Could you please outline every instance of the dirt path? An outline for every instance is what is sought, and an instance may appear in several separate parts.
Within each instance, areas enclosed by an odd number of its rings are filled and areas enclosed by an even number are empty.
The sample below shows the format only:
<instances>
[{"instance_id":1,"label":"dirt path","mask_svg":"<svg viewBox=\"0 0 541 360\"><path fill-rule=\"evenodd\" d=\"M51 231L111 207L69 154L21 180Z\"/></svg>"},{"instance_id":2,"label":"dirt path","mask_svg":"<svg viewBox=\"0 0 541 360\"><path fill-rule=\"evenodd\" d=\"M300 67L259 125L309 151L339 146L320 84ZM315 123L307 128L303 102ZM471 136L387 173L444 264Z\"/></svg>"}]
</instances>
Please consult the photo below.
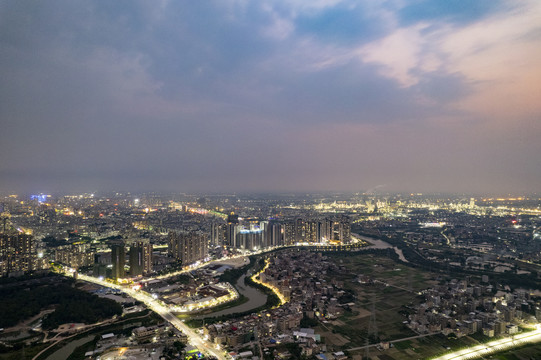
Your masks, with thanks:
<instances>
[{"instance_id":1,"label":"dirt path","mask_svg":"<svg viewBox=\"0 0 541 360\"><path fill-rule=\"evenodd\" d=\"M38 314L32 317L22 321L13 327L7 328L4 329L4 333L14 332L28 329L30 324L40 318L50 313L54 312L54 309L46 309L48 310L43 310Z\"/></svg>"}]
</instances>

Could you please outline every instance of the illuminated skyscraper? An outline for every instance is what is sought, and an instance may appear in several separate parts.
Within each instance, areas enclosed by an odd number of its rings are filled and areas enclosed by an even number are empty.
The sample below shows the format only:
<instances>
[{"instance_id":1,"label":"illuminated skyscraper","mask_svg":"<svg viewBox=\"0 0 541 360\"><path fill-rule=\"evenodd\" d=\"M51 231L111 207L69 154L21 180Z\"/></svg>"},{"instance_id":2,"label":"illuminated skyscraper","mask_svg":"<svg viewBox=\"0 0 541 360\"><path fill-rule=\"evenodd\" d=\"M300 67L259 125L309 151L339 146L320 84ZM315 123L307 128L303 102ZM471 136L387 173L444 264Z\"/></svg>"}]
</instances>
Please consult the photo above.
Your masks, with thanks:
<instances>
[{"instance_id":1,"label":"illuminated skyscraper","mask_svg":"<svg viewBox=\"0 0 541 360\"><path fill-rule=\"evenodd\" d=\"M239 230L239 222L238 215L233 214L232 212L229 216L228 214L226 229L225 237L226 245L232 247L236 247L237 245L237 241L236 237Z\"/></svg>"},{"instance_id":2,"label":"illuminated skyscraper","mask_svg":"<svg viewBox=\"0 0 541 360\"><path fill-rule=\"evenodd\" d=\"M79 267L92 265L94 262L94 252L91 251L89 244L76 244L72 245L68 245L57 247L55 250L55 261L69 266L73 268L78 269Z\"/></svg>"},{"instance_id":3,"label":"illuminated skyscraper","mask_svg":"<svg viewBox=\"0 0 541 360\"><path fill-rule=\"evenodd\" d=\"M266 238L265 243L265 247L280 246L284 244L283 225L276 221L272 220L264 225Z\"/></svg>"},{"instance_id":4,"label":"illuminated skyscraper","mask_svg":"<svg viewBox=\"0 0 541 360\"><path fill-rule=\"evenodd\" d=\"M228 223L239 224L239 216L233 213L232 213L228 215L227 220Z\"/></svg>"},{"instance_id":5,"label":"illuminated skyscraper","mask_svg":"<svg viewBox=\"0 0 541 360\"><path fill-rule=\"evenodd\" d=\"M236 236L237 240L237 244L236 248L244 250L249 250L249 251L262 249L264 242L264 237L263 230L255 226L253 226L248 229L242 228Z\"/></svg>"},{"instance_id":6,"label":"illuminated skyscraper","mask_svg":"<svg viewBox=\"0 0 541 360\"><path fill-rule=\"evenodd\" d=\"M111 248L112 252L111 251L112 274L112 278L116 279L125 277L124 267L125 265L125 247L123 243L112 244Z\"/></svg>"},{"instance_id":7,"label":"illuminated skyscraper","mask_svg":"<svg viewBox=\"0 0 541 360\"><path fill-rule=\"evenodd\" d=\"M224 245L225 235L226 225L213 222L211 226L211 230L210 245L214 247L218 246L222 246Z\"/></svg>"},{"instance_id":8,"label":"illuminated skyscraper","mask_svg":"<svg viewBox=\"0 0 541 360\"><path fill-rule=\"evenodd\" d=\"M35 244L32 235L22 233L10 235L8 234L0 234L0 275L17 274L22 274L31 271L36 270L36 264L37 258Z\"/></svg>"},{"instance_id":9,"label":"illuminated skyscraper","mask_svg":"<svg viewBox=\"0 0 541 360\"><path fill-rule=\"evenodd\" d=\"M284 245L289 246L287 245L292 245L295 243L296 239L296 225L295 221L287 221L283 223L283 228L284 236L283 234L284 241Z\"/></svg>"},{"instance_id":10,"label":"illuminated skyscraper","mask_svg":"<svg viewBox=\"0 0 541 360\"><path fill-rule=\"evenodd\" d=\"M148 242L139 241L134 243L130 247L129 255L130 275L133 276L138 276L152 272L152 254L153 246Z\"/></svg>"},{"instance_id":11,"label":"illuminated skyscraper","mask_svg":"<svg viewBox=\"0 0 541 360\"><path fill-rule=\"evenodd\" d=\"M202 260L208 256L208 240L206 236L199 232L170 232L168 242L168 251L169 255L181 261L182 265L188 265L200 260Z\"/></svg>"},{"instance_id":12,"label":"illuminated skyscraper","mask_svg":"<svg viewBox=\"0 0 541 360\"><path fill-rule=\"evenodd\" d=\"M332 218L328 220L329 232L328 232L330 236L329 240L331 241L343 243L349 243L351 240L351 223L349 217L344 215L340 215Z\"/></svg>"}]
</instances>

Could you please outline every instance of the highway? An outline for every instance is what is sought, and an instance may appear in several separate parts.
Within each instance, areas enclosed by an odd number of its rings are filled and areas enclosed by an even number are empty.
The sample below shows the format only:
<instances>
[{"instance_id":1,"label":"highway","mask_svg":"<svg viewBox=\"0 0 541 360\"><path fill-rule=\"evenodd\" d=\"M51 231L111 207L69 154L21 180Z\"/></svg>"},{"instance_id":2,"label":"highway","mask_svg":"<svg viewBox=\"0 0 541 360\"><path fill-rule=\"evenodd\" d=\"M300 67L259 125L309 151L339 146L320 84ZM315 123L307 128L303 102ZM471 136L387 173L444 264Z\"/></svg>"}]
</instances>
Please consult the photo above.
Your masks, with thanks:
<instances>
[{"instance_id":1,"label":"highway","mask_svg":"<svg viewBox=\"0 0 541 360\"><path fill-rule=\"evenodd\" d=\"M176 328L188 336L189 343L195 347L203 353L213 356L221 360L229 359L229 356L223 351L216 349L212 343L204 339L202 336L186 325L178 318L165 306L161 304L146 293L142 291L137 291L130 288L110 283L100 279L88 276L82 274L78 274L78 279L93 283L106 287L117 289L125 293L135 299L144 303L151 310L158 314Z\"/></svg>"},{"instance_id":2,"label":"highway","mask_svg":"<svg viewBox=\"0 0 541 360\"><path fill-rule=\"evenodd\" d=\"M452 360L473 359L478 358L499 352L507 350L514 347L523 345L527 343L541 342L541 328L538 327L538 329L533 331L521 333L514 336L492 341L484 344L478 345L441 356L432 360Z\"/></svg>"}]
</instances>

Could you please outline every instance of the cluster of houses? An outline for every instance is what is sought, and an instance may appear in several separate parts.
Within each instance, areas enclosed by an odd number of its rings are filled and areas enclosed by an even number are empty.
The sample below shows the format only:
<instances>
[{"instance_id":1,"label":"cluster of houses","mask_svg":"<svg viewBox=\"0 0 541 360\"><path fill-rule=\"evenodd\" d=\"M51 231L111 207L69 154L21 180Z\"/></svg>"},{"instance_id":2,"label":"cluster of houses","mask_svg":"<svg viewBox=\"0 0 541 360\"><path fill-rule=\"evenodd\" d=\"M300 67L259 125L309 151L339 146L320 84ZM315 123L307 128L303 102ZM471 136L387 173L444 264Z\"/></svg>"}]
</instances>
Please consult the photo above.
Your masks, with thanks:
<instances>
[{"instance_id":1,"label":"cluster of houses","mask_svg":"<svg viewBox=\"0 0 541 360\"><path fill-rule=\"evenodd\" d=\"M459 337L476 333L482 333L486 336L491 337L503 334L514 334L518 332L520 324L536 324L541 318L541 312L539 308L539 300L534 298L528 291L522 290L511 291L508 287L498 291L491 285L484 283L471 283L468 278L464 280L454 280L430 289L423 291L425 301L415 308L415 313L409 316L409 327L418 333L441 332L446 335L454 334Z\"/></svg>"},{"instance_id":2,"label":"cluster of houses","mask_svg":"<svg viewBox=\"0 0 541 360\"><path fill-rule=\"evenodd\" d=\"M318 355L327 351L326 345L321 343L321 335L307 324L315 325L319 322L334 318L344 311L344 307L352 304L341 303L340 299L347 293L342 289L343 283L336 280L326 281L327 275L333 272L337 273L344 270L321 253L293 249L269 255L268 259L270 265L260 275L260 280L278 290L288 301L282 306L226 321L207 325L203 329L204 333L211 342L226 348L234 355L251 351L258 355L257 348L266 354L271 353L279 357L287 357L287 353L280 344L297 343L301 350L301 354L308 356Z\"/></svg>"}]
</instances>

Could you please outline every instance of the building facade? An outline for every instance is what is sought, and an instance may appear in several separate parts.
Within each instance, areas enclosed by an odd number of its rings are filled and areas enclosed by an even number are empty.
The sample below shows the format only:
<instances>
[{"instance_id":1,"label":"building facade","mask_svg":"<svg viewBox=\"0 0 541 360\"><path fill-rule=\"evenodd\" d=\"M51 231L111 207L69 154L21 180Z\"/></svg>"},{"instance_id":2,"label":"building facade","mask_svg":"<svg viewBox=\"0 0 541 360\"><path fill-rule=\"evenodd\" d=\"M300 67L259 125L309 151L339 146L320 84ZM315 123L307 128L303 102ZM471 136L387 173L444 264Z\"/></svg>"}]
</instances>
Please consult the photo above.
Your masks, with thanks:
<instances>
[{"instance_id":1,"label":"building facade","mask_svg":"<svg viewBox=\"0 0 541 360\"><path fill-rule=\"evenodd\" d=\"M111 245L111 256L112 272L111 277L114 279L123 278L125 275L125 247L123 243L119 243Z\"/></svg>"},{"instance_id":2,"label":"building facade","mask_svg":"<svg viewBox=\"0 0 541 360\"><path fill-rule=\"evenodd\" d=\"M208 241L207 236L200 232L170 232L168 240L168 254L173 257L181 261L183 265L189 265L204 259L208 256Z\"/></svg>"},{"instance_id":3,"label":"building facade","mask_svg":"<svg viewBox=\"0 0 541 360\"><path fill-rule=\"evenodd\" d=\"M18 234L0 234L0 273L2 276L23 274L37 269L37 257L34 238L31 235L20 233Z\"/></svg>"},{"instance_id":4,"label":"building facade","mask_svg":"<svg viewBox=\"0 0 541 360\"><path fill-rule=\"evenodd\" d=\"M147 241L137 241L132 243L130 247L129 255L130 275L133 276L140 276L152 272L152 256L153 246Z\"/></svg>"},{"instance_id":5,"label":"building facade","mask_svg":"<svg viewBox=\"0 0 541 360\"><path fill-rule=\"evenodd\" d=\"M55 249L55 261L76 269L80 267L92 265L94 262L94 252L91 251L89 244L74 244L72 245L61 246Z\"/></svg>"}]
</instances>

